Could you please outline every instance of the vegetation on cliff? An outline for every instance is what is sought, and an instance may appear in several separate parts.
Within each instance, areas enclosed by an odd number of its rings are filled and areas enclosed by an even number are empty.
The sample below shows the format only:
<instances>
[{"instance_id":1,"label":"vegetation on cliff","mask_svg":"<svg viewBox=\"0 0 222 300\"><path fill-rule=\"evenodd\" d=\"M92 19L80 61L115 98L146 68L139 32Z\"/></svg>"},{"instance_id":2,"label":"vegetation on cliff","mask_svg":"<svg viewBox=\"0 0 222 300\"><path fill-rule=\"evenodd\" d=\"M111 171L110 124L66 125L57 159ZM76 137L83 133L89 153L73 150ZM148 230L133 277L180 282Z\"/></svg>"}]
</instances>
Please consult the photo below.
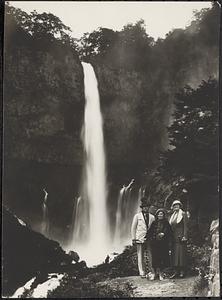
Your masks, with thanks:
<instances>
[{"instance_id":1,"label":"vegetation on cliff","mask_svg":"<svg viewBox=\"0 0 222 300\"><path fill-rule=\"evenodd\" d=\"M210 9L203 9L200 13L196 12L190 25L183 29L175 29L168 33L165 39L154 40L146 31L144 21L140 20L134 24L128 24L120 31L115 31L102 27L95 31L85 34L80 41L79 54L82 59L91 62L94 66L98 77L104 118L105 136L109 160L116 162L134 165L134 170L138 164L140 169L146 168L151 169L157 165L159 153L168 147L168 136L166 128L172 121L172 115L176 93L186 85L197 88L202 80L208 81L209 77L218 78L219 48L219 28L220 8L215 2Z\"/></svg>"},{"instance_id":2,"label":"vegetation on cliff","mask_svg":"<svg viewBox=\"0 0 222 300\"><path fill-rule=\"evenodd\" d=\"M169 209L173 199L181 199L184 205L184 209L190 212L191 216L190 229L190 233L194 243L202 243L210 224L211 220L217 217L219 207L218 188L218 128L219 124L218 115L218 81L210 79L208 82L203 81L196 90L188 86L181 90L176 97L174 115L174 121L168 129L171 148L160 155L160 164L157 170L151 174L147 184L149 187L149 195L157 207L164 206Z\"/></svg>"}]
</instances>

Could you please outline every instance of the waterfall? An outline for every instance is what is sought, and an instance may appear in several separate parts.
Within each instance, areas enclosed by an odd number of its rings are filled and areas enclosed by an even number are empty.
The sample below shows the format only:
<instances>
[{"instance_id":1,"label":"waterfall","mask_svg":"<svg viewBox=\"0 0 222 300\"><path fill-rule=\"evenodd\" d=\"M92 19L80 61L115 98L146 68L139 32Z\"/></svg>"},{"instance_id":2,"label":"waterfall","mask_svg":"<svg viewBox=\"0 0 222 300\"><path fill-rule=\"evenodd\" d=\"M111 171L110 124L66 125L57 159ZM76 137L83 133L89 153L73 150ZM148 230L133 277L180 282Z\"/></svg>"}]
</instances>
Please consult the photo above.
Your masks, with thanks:
<instances>
[{"instance_id":1,"label":"waterfall","mask_svg":"<svg viewBox=\"0 0 222 300\"><path fill-rule=\"evenodd\" d=\"M72 244L75 251L79 252L82 259L85 259L88 265L92 265L103 261L109 252L109 239L110 237L109 222L106 199L107 199L106 172L105 154L103 132L103 121L100 106L100 101L97 80L92 66L87 63L82 63L84 74L85 104L85 112L82 138L85 152L85 156L81 194L81 198L77 199L75 221Z\"/></svg>"},{"instance_id":2,"label":"waterfall","mask_svg":"<svg viewBox=\"0 0 222 300\"><path fill-rule=\"evenodd\" d=\"M44 187L43 189L44 195L44 199L42 205L42 233L46 236L50 235L49 234L49 223L48 212L47 201L48 197L48 193Z\"/></svg>"},{"instance_id":3,"label":"waterfall","mask_svg":"<svg viewBox=\"0 0 222 300\"><path fill-rule=\"evenodd\" d=\"M116 223L114 237L114 242L117 246L121 244L121 234L122 216L122 210L124 197L125 191L126 189L124 185L120 190L117 204L116 219Z\"/></svg>"},{"instance_id":4,"label":"waterfall","mask_svg":"<svg viewBox=\"0 0 222 300\"><path fill-rule=\"evenodd\" d=\"M134 179L126 186L124 185L120 190L117 202L117 208L115 218L112 223L114 226L114 235L112 241L110 226L110 221L107 204L106 163L103 132L103 121L100 106L100 101L97 80L92 66L87 63L82 63L84 75L85 109L84 122L82 130L82 140L84 148L84 160L82 182L80 189L80 194L78 198L76 197L74 202L71 229L71 239L66 251L75 250L80 256L80 258L86 261L88 266L92 266L100 263L104 261L106 257L114 251L122 251L125 246L131 243L131 235L130 230L133 217L138 210L138 197L132 194ZM140 193L143 193L142 188Z\"/></svg>"},{"instance_id":5,"label":"waterfall","mask_svg":"<svg viewBox=\"0 0 222 300\"><path fill-rule=\"evenodd\" d=\"M119 252L120 251L127 245L131 243L131 225L134 214L137 212L138 208L138 199L132 196L132 188L134 181L132 179L128 186L123 186L120 190L117 204L116 219L115 229L114 236L114 246L115 250Z\"/></svg>"}]
</instances>

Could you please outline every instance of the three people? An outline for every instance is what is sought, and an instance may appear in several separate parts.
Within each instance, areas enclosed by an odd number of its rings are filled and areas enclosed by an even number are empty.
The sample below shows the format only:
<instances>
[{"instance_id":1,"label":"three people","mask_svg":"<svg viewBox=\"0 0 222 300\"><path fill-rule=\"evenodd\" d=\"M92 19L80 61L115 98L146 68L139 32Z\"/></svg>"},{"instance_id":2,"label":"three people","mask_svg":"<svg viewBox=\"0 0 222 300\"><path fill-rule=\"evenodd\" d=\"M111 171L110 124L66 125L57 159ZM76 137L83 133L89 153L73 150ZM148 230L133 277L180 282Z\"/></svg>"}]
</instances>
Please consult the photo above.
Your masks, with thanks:
<instances>
[{"instance_id":1,"label":"three people","mask_svg":"<svg viewBox=\"0 0 222 300\"><path fill-rule=\"evenodd\" d=\"M182 209L182 204L179 200L175 200L172 205L173 212L168 222L165 209L158 209L155 214L155 217L149 213L150 204L144 196L141 200L141 211L134 216L131 229L132 241L137 247L138 267L140 276L143 278L147 277L152 280L157 276L161 281L163 277L162 271L171 265L175 271L171 278L175 278L176 276L183 277L185 273L186 259L187 224L187 215ZM146 272L145 259L145 252L147 252L148 260L148 267L149 273ZM170 263L170 254L172 248L172 258Z\"/></svg>"},{"instance_id":2,"label":"three people","mask_svg":"<svg viewBox=\"0 0 222 300\"><path fill-rule=\"evenodd\" d=\"M149 213L149 208L150 204L144 196L141 200L141 206L140 204L141 211L134 216L131 229L132 240L133 244L137 246L137 251L138 265L139 273L142 278L146 278L148 275L151 280L154 279L153 271L152 266L152 258L151 245L148 236L148 232L151 225L154 222L155 218L152 214ZM148 261L145 265L145 251L148 257ZM148 268L148 272L147 273L146 266L147 265Z\"/></svg>"}]
</instances>

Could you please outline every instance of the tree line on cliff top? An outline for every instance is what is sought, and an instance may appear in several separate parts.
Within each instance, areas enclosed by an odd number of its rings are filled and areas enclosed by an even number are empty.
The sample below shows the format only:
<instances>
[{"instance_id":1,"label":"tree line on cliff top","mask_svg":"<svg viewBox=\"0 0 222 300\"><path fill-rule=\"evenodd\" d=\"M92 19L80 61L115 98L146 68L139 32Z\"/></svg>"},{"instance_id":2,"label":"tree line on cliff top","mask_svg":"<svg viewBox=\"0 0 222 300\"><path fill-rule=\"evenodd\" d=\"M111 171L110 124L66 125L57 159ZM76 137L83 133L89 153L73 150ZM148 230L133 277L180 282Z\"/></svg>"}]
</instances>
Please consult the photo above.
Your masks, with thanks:
<instances>
[{"instance_id":1,"label":"tree line on cliff top","mask_svg":"<svg viewBox=\"0 0 222 300\"><path fill-rule=\"evenodd\" d=\"M184 29L174 29L168 33L164 39L159 38L156 42L146 31L146 25L143 19L139 20L134 24L130 23L124 26L121 31L115 31L111 29L101 27L90 33L86 33L79 39L72 37L70 27L64 25L58 17L50 13L37 13L35 10L29 14L19 9L6 4L6 16L13 18L16 23L24 30L35 38L40 39L47 37L51 41L56 40L62 43L70 46L77 51L81 59L91 61L94 59L101 60L115 68L121 68L136 69L140 71L144 71L153 70L153 68L162 68L167 67L169 73L182 73L184 67L198 59L198 56L202 54L199 50L203 47L218 47L219 37L219 27L220 9L218 3L212 2L212 8L195 11L191 24Z\"/></svg>"}]
</instances>

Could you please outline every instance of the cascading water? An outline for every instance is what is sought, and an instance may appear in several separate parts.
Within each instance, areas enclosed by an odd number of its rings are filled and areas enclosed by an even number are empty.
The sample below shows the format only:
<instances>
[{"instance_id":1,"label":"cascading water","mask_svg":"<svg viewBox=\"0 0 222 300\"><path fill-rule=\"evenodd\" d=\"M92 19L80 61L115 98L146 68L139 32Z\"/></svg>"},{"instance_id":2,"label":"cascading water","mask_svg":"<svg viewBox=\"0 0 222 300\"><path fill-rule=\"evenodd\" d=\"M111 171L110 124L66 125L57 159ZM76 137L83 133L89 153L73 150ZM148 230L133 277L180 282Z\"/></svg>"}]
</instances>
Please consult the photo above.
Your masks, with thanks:
<instances>
[{"instance_id":1,"label":"cascading water","mask_svg":"<svg viewBox=\"0 0 222 300\"><path fill-rule=\"evenodd\" d=\"M73 208L72 221L70 229L71 236L70 237L71 242L73 241L73 237L75 237L79 240L81 236L81 230L80 223L77 223L78 220L80 220L81 213L83 213L81 209L81 205L80 203L82 198L80 197L74 199Z\"/></svg>"},{"instance_id":2,"label":"cascading water","mask_svg":"<svg viewBox=\"0 0 222 300\"><path fill-rule=\"evenodd\" d=\"M42 215L43 213L42 222L42 233L46 236L50 235L49 234L49 225L48 212L47 201L48 197L48 193L45 188L43 188L44 196L44 198L42 206Z\"/></svg>"},{"instance_id":3,"label":"cascading water","mask_svg":"<svg viewBox=\"0 0 222 300\"><path fill-rule=\"evenodd\" d=\"M100 101L97 80L92 66L87 63L82 63L84 72L85 104L85 113L82 139L84 144L85 156L84 174L82 183L81 198L77 201L73 239L72 244L73 248L80 254L81 258L85 259L88 265L93 265L102 262L110 250L110 236L109 221L106 202L107 196L105 160L105 156L103 132L103 121L100 106Z\"/></svg>"},{"instance_id":4,"label":"cascading water","mask_svg":"<svg viewBox=\"0 0 222 300\"><path fill-rule=\"evenodd\" d=\"M103 132L103 121L100 106L100 102L97 81L93 68L89 63L82 63L84 74L85 102L85 111L84 124L82 132L82 138L85 154L82 184L80 191L80 196L75 198L71 228L72 235L70 244L66 249L77 251L82 259L86 260L88 266L90 266L103 262L108 255L115 251L121 252L125 246L131 243L130 229L133 217L138 210L138 201L142 196L143 191L141 187L138 197L133 196L132 189L134 180L131 181L128 186L123 186L119 193L115 222L114 223L114 236L111 243L111 238L110 221L107 208L106 164L105 156Z\"/></svg>"},{"instance_id":5,"label":"cascading water","mask_svg":"<svg viewBox=\"0 0 222 300\"><path fill-rule=\"evenodd\" d=\"M116 220L114 236L114 247L117 252L122 251L125 246L131 243L131 237L130 232L132 220L135 213L137 212L138 208L138 201L132 195L132 186L134 182L134 180L132 180L129 184L128 186L124 186L120 189L117 206L116 216Z\"/></svg>"},{"instance_id":6,"label":"cascading water","mask_svg":"<svg viewBox=\"0 0 222 300\"><path fill-rule=\"evenodd\" d=\"M116 219L116 223L114 237L114 241L116 245L119 245L121 242L121 233L120 229L122 224L122 209L124 197L125 191L126 189L124 185L120 190L117 204Z\"/></svg>"}]
</instances>

